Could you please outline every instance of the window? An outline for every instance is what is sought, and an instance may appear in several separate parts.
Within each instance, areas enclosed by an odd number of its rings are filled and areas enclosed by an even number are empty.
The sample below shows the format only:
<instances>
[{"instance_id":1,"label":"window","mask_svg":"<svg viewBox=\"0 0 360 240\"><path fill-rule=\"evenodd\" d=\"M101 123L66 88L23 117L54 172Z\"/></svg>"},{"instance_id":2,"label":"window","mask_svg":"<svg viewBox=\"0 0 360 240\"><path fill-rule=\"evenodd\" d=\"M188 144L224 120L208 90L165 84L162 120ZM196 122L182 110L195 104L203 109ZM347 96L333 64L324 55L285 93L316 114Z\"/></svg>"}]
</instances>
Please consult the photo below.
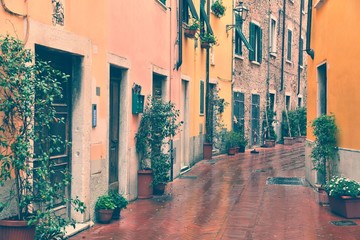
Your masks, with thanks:
<instances>
[{"instance_id":1,"label":"window","mask_svg":"<svg viewBox=\"0 0 360 240\"><path fill-rule=\"evenodd\" d=\"M165 78L167 78L163 76L155 73L153 73L153 88L152 95L154 98L161 99L163 98L163 85L165 82Z\"/></svg>"},{"instance_id":2,"label":"window","mask_svg":"<svg viewBox=\"0 0 360 240\"><path fill-rule=\"evenodd\" d=\"M299 66L303 66L303 48L304 44L303 42L303 38L300 39L299 48Z\"/></svg>"},{"instance_id":3,"label":"window","mask_svg":"<svg viewBox=\"0 0 360 240\"><path fill-rule=\"evenodd\" d=\"M286 109L289 110L290 110L290 106L291 108L290 103L290 96L286 95Z\"/></svg>"},{"instance_id":4,"label":"window","mask_svg":"<svg viewBox=\"0 0 360 240\"><path fill-rule=\"evenodd\" d=\"M298 97L298 106L299 108L302 107L302 97Z\"/></svg>"},{"instance_id":5,"label":"window","mask_svg":"<svg viewBox=\"0 0 360 240\"><path fill-rule=\"evenodd\" d=\"M204 81L200 81L200 114L203 115L204 113Z\"/></svg>"},{"instance_id":6,"label":"window","mask_svg":"<svg viewBox=\"0 0 360 240\"><path fill-rule=\"evenodd\" d=\"M262 62L262 29L257 25L251 22L250 23L250 37L249 41L253 51L249 51L249 59L250 61L254 61L260 63Z\"/></svg>"},{"instance_id":7,"label":"window","mask_svg":"<svg viewBox=\"0 0 360 240\"><path fill-rule=\"evenodd\" d=\"M277 37L276 24L276 20L272 18L271 19L270 25L271 23L270 30L270 53L275 54L277 50Z\"/></svg>"},{"instance_id":8,"label":"window","mask_svg":"<svg viewBox=\"0 0 360 240\"><path fill-rule=\"evenodd\" d=\"M233 123L234 124L233 129L238 132L244 133L244 112L245 114L244 107L244 93L236 92L234 92L233 105L233 112L234 116Z\"/></svg>"},{"instance_id":9,"label":"window","mask_svg":"<svg viewBox=\"0 0 360 240\"><path fill-rule=\"evenodd\" d=\"M288 61L292 61L292 30L288 29L288 42L287 46L288 44L287 49L287 59Z\"/></svg>"},{"instance_id":10,"label":"window","mask_svg":"<svg viewBox=\"0 0 360 240\"><path fill-rule=\"evenodd\" d=\"M243 55L242 46L242 42L241 37L238 31L235 31L235 54L242 56ZM242 20L241 20L239 15L235 13L236 23L239 27L242 32Z\"/></svg>"}]
</instances>

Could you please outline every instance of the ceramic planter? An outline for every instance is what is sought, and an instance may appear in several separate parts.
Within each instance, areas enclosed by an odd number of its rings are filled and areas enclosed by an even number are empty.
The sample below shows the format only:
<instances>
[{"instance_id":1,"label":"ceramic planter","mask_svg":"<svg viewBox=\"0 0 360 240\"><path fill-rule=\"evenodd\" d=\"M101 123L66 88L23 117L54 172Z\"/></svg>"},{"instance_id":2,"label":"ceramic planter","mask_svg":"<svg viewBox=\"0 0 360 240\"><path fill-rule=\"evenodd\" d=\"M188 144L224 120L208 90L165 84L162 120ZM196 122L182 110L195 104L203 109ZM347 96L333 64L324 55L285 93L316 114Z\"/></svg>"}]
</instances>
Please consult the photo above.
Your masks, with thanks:
<instances>
[{"instance_id":1,"label":"ceramic planter","mask_svg":"<svg viewBox=\"0 0 360 240\"><path fill-rule=\"evenodd\" d=\"M13 220L0 220L0 237L1 239L22 240L34 240L35 238L35 231L36 227L35 225L29 226L27 221Z\"/></svg>"},{"instance_id":2,"label":"ceramic planter","mask_svg":"<svg viewBox=\"0 0 360 240\"><path fill-rule=\"evenodd\" d=\"M284 141L284 145L293 145L295 140L295 138L293 137L283 137Z\"/></svg>"},{"instance_id":3,"label":"ceramic planter","mask_svg":"<svg viewBox=\"0 0 360 240\"><path fill-rule=\"evenodd\" d=\"M111 220L113 215L114 210L103 209L100 209L96 210L96 215L97 221L98 223L102 223L106 224L110 223Z\"/></svg>"},{"instance_id":4,"label":"ceramic planter","mask_svg":"<svg viewBox=\"0 0 360 240\"><path fill-rule=\"evenodd\" d=\"M212 157L212 143L204 143L203 146L203 158L206 159L211 159Z\"/></svg>"},{"instance_id":5,"label":"ceramic planter","mask_svg":"<svg viewBox=\"0 0 360 240\"><path fill-rule=\"evenodd\" d=\"M264 143L265 147L270 148L271 147L275 147L275 140L267 139L265 139L265 145Z\"/></svg>"},{"instance_id":6,"label":"ceramic planter","mask_svg":"<svg viewBox=\"0 0 360 240\"><path fill-rule=\"evenodd\" d=\"M184 29L184 33L185 37L190 38L195 38L195 35L197 31L196 29Z\"/></svg>"},{"instance_id":7,"label":"ceramic planter","mask_svg":"<svg viewBox=\"0 0 360 240\"><path fill-rule=\"evenodd\" d=\"M333 213L337 214L346 218L360 218L360 197L356 198L355 198L349 196L345 196L335 197L329 196L329 200L330 208Z\"/></svg>"},{"instance_id":8,"label":"ceramic planter","mask_svg":"<svg viewBox=\"0 0 360 240\"><path fill-rule=\"evenodd\" d=\"M138 173L138 198L141 199L145 199L152 198L153 196L153 187L152 189L153 174L152 170L139 170Z\"/></svg>"}]
</instances>

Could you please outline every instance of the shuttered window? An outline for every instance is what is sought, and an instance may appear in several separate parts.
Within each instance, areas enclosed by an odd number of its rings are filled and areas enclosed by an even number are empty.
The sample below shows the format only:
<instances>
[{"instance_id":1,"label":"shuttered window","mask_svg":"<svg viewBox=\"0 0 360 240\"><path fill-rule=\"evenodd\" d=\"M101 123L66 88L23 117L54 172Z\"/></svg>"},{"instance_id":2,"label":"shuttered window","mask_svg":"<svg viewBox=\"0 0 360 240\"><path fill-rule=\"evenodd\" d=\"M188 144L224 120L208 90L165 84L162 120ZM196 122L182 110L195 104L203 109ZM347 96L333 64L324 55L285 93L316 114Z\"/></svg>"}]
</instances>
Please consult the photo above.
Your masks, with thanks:
<instances>
[{"instance_id":1,"label":"shuttered window","mask_svg":"<svg viewBox=\"0 0 360 240\"><path fill-rule=\"evenodd\" d=\"M241 36L239 32L239 31L235 31L235 54L242 56L243 55L242 46L242 41ZM243 31L242 30L242 23L239 15L237 14L235 15L236 19L236 24L240 31Z\"/></svg>"},{"instance_id":2,"label":"shuttered window","mask_svg":"<svg viewBox=\"0 0 360 240\"><path fill-rule=\"evenodd\" d=\"M287 60L291 61L292 59L292 32L289 28L288 30L288 42L287 46L288 44L287 49Z\"/></svg>"},{"instance_id":3,"label":"shuttered window","mask_svg":"<svg viewBox=\"0 0 360 240\"><path fill-rule=\"evenodd\" d=\"M200 114L204 114L204 81L200 81Z\"/></svg>"},{"instance_id":4,"label":"shuttered window","mask_svg":"<svg viewBox=\"0 0 360 240\"><path fill-rule=\"evenodd\" d=\"M244 107L244 93L236 92L234 92L233 105L234 121L233 130L239 132L244 133L244 112L245 114Z\"/></svg>"},{"instance_id":5,"label":"shuttered window","mask_svg":"<svg viewBox=\"0 0 360 240\"><path fill-rule=\"evenodd\" d=\"M249 41L250 44L253 50L254 51L249 51L249 59L250 61L254 61L260 63L262 62L262 29L257 25L251 22L250 21L249 30L250 34Z\"/></svg>"},{"instance_id":6,"label":"shuttered window","mask_svg":"<svg viewBox=\"0 0 360 240\"><path fill-rule=\"evenodd\" d=\"M299 65L302 66L303 66L303 48L304 44L303 42L303 38L300 39L299 50Z\"/></svg>"}]
</instances>

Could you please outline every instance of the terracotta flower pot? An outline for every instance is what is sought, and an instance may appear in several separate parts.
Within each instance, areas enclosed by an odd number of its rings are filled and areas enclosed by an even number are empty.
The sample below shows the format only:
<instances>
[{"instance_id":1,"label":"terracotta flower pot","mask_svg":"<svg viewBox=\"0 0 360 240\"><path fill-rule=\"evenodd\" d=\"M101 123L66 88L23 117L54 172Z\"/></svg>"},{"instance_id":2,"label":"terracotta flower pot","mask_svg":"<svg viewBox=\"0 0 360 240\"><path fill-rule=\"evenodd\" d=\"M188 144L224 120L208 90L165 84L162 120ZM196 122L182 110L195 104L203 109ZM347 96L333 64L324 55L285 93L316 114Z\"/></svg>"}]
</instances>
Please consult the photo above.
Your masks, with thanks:
<instances>
[{"instance_id":1,"label":"terracotta flower pot","mask_svg":"<svg viewBox=\"0 0 360 240\"><path fill-rule=\"evenodd\" d=\"M114 210L102 209L98 209L100 210L96 210L96 214L97 222L102 223L106 223L104 224L110 223L111 220L113 215Z\"/></svg>"},{"instance_id":2,"label":"terracotta flower pot","mask_svg":"<svg viewBox=\"0 0 360 240\"><path fill-rule=\"evenodd\" d=\"M201 48L208 49L210 48L210 43L206 42L201 42Z\"/></svg>"},{"instance_id":3,"label":"terracotta flower pot","mask_svg":"<svg viewBox=\"0 0 360 240\"><path fill-rule=\"evenodd\" d=\"M293 145L294 143L295 138L293 137L283 137L284 141L284 145Z\"/></svg>"},{"instance_id":4,"label":"terracotta flower pot","mask_svg":"<svg viewBox=\"0 0 360 240\"><path fill-rule=\"evenodd\" d=\"M34 225L28 226L28 222L26 221L14 220L0 220L0 237L1 239L22 240L34 240L35 238L35 230L36 226Z\"/></svg>"},{"instance_id":5,"label":"terracotta flower pot","mask_svg":"<svg viewBox=\"0 0 360 240\"><path fill-rule=\"evenodd\" d=\"M153 174L152 170L139 170L138 173L138 198L141 199L145 199L152 198L153 196L153 189L152 184L153 178Z\"/></svg>"},{"instance_id":6,"label":"terracotta flower pot","mask_svg":"<svg viewBox=\"0 0 360 240\"><path fill-rule=\"evenodd\" d=\"M237 151L237 148L229 148L228 151L228 155L235 155Z\"/></svg>"},{"instance_id":7,"label":"terracotta flower pot","mask_svg":"<svg viewBox=\"0 0 360 240\"><path fill-rule=\"evenodd\" d=\"M335 197L329 196L329 200L330 208L332 212L337 214L346 218L360 218L360 197L356 198L355 198L348 196Z\"/></svg>"},{"instance_id":8,"label":"terracotta flower pot","mask_svg":"<svg viewBox=\"0 0 360 240\"><path fill-rule=\"evenodd\" d=\"M275 140L267 139L265 139L265 147L270 148L271 147L275 147Z\"/></svg>"},{"instance_id":9,"label":"terracotta flower pot","mask_svg":"<svg viewBox=\"0 0 360 240\"><path fill-rule=\"evenodd\" d=\"M195 38L195 35L197 31L196 29L184 29L184 33L185 37L190 38Z\"/></svg>"},{"instance_id":10,"label":"terracotta flower pot","mask_svg":"<svg viewBox=\"0 0 360 240\"><path fill-rule=\"evenodd\" d=\"M212 157L212 143L204 143L203 146L203 158L206 159L211 159Z\"/></svg>"}]
</instances>

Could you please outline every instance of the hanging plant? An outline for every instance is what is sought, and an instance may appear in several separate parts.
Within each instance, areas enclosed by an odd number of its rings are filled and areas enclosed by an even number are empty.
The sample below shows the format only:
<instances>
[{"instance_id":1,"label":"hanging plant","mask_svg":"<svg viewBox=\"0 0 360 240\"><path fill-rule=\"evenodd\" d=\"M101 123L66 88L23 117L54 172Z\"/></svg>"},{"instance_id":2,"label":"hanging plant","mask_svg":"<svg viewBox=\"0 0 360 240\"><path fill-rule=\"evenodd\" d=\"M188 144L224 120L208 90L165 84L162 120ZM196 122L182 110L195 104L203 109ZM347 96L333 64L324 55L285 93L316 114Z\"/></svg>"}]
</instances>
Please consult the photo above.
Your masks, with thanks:
<instances>
[{"instance_id":1,"label":"hanging plant","mask_svg":"<svg viewBox=\"0 0 360 240\"><path fill-rule=\"evenodd\" d=\"M189 21L189 25L188 23L184 28L184 35L189 38L194 38L199 28L200 27L199 22L198 20L193 18Z\"/></svg>"},{"instance_id":2,"label":"hanging plant","mask_svg":"<svg viewBox=\"0 0 360 240\"><path fill-rule=\"evenodd\" d=\"M223 4L222 0L217 0L212 4L211 8L212 12L218 17L220 18L221 17L225 15L226 8Z\"/></svg>"},{"instance_id":3,"label":"hanging plant","mask_svg":"<svg viewBox=\"0 0 360 240\"><path fill-rule=\"evenodd\" d=\"M216 38L213 34L209 33L205 33L205 34L200 35L201 43L201 47L204 48L209 48L217 43L217 39Z\"/></svg>"}]
</instances>

